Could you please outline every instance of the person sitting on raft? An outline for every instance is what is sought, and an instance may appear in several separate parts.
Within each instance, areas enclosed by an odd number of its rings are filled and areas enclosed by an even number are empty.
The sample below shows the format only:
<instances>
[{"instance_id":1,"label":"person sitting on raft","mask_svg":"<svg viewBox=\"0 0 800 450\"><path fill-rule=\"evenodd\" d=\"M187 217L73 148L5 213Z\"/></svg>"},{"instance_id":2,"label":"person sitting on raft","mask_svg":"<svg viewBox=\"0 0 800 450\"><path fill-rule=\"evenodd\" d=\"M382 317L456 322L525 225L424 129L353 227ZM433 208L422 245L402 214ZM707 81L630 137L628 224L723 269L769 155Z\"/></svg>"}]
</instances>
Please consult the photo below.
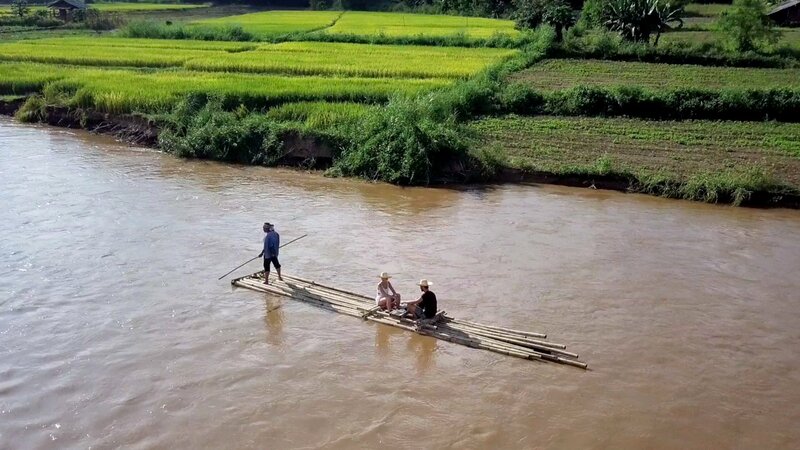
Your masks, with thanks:
<instances>
[{"instance_id":1,"label":"person sitting on raft","mask_svg":"<svg viewBox=\"0 0 800 450\"><path fill-rule=\"evenodd\" d=\"M435 317L437 310L437 299L435 294L430 289L433 283L428 281L427 279L422 279L418 284L422 293L421 295L417 300L407 303L407 308L409 316L415 320L424 319L430 319Z\"/></svg>"},{"instance_id":2,"label":"person sitting on raft","mask_svg":"<svg viewBox=\"0 0 800 450\"><path fill-rule=\"evenodd\" d=\"M392 310L400 307L400 294L396 292L393 286L389 280L391 277L387 272L383 272L378 276L381 280L377 286L376 301L376 305L385 310Z\"/></svg>"}]
</instances>

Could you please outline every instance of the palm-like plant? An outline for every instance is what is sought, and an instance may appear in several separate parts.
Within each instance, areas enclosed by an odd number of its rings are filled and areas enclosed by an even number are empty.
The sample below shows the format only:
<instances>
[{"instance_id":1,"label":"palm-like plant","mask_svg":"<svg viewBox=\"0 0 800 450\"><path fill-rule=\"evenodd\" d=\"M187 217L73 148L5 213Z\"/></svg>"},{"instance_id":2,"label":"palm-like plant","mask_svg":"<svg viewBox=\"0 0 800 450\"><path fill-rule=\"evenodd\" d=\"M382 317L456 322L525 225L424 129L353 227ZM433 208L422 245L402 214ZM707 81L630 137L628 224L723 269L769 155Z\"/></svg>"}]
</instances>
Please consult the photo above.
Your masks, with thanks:
<instances>
[{"instance_id":1,"label":"palm-like plant","mask_svg":"<svg viewBox=\"0 0 800 450\"><path fill-rule=\"evenodd\" d=\"M656 37L655 44L657 44L662 32L672 29L682 28L683 24L682 16L684 11L682 6L673 7L668 3L663 3L659 0L609 0L607 7L602 14L602 20L605 27L610 30L617 32L625 39L637 42L649 42L651 36L655 33Z\"/></svg>"}]
</instances>

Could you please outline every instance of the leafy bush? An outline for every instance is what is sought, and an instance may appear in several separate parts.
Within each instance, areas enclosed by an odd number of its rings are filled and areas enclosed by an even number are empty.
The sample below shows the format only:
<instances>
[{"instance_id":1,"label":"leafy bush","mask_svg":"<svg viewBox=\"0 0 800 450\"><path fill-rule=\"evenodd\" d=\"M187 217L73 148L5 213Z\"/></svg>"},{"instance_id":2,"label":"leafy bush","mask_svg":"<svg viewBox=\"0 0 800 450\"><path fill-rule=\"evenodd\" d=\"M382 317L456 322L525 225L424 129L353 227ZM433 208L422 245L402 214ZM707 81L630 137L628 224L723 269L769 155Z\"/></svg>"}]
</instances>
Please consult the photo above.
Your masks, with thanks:
<instances>
[{"instance_id":1,"label":"leafy bush","mask_svg":"<svg viewBox=\"0 0 800 450\"><path fill-rule=\"evenodd\" d=\"M164 123L159 138L159 144L166 151L182 156L250 164L275 164L281 157L281 142L279 138L279 130L275 123L260 115L250 114L243 108L233 112L225 111L222 100L214 97L209 98L203 95L189 95L177 105L173 112Z\"/></svg>"},{"instance_id":2,"label":"leafy bush","mask_svg":"<svg viewBox=\"0 0 800 450\"><path fill-rule=\"evenodd\" d=\"M718 25L720 30L736 50L743 52L757 50L767 44L774 44L780 36L770 18L766 15L767 9L763 0L734 0L732 8L724 12L719 20Z\"/></svg>"},{"instance_id":3,"label":"leafy bush","mask_svg":"<svg viewBox=\"0 0 800 450\"><path fill-rule=\"evenodd\" d=\"M412 99L398 98L392 101L384 108L375 109L358 125L359 135L334 165L338 173L401 184L428 184L451 163L464 158L467 153L467 146L457 125L452 118L444 121L435 120L429 105Z\"/></svg>"}]
</instances>

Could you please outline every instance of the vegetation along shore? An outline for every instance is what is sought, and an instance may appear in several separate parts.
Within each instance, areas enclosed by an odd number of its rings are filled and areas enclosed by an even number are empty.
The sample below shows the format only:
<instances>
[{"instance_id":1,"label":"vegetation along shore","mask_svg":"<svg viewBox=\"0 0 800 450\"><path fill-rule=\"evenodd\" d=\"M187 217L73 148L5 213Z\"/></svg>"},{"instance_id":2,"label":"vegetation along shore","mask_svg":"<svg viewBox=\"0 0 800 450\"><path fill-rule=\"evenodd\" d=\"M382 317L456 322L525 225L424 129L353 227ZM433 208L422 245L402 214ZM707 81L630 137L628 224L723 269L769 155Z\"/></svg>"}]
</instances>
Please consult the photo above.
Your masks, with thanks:
<instances>
[{"instance_id":1,"label":"vegetation along shore","mask_svg":"<svg viewBox=\"0 0 800 450\"><path fill-rule=\"evenodd\" d=\"M18 0L0 11L0 112L23 120L109 132L181 156L260 165L290 164L326 169L331 175L352 176L406 185L508 181L540 181L641 192L668 197L738 204L800 206L800 32L795 28L780 28L771 19L769 6L759 0L734 0L733 4L688 4L676 7L657 0L630 0L402 1L369 3L385 11L355 11L359 2L283 1L282 6L304 9L260 10L257 6L168 3L97 3L61 13ZM614 16L621 4L638 13Z\"/></svg>"}]
</instances>

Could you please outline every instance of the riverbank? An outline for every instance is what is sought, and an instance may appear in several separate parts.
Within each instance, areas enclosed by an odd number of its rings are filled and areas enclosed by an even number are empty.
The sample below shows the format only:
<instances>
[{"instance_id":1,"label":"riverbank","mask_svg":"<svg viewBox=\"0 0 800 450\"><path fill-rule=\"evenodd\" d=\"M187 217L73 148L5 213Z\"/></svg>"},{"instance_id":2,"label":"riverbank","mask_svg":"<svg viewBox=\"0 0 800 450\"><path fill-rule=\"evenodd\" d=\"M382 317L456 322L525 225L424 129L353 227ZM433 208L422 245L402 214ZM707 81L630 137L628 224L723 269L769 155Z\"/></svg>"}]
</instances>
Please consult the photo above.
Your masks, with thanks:
<instances>
[{"instance_id":1,"label":"riverbank","mask_svg":"<svg viewBox=\"0 0 800 450\"><path fill-rule=\"evenodd\" d=\"M740 144L741 152L737 153L728 148L702 154L685 145L669 149L667 145L661 145L657 152L640 138L621 143L620 136L606 135L607 143L603 143L598 124L584 122L610 119L568 118L510 118L481 120L470 128L478 136L470 152L492 168L489 173L475 174L475 169L466 167L464 161L444 161L445 170L429 184L434 186L470 183L537 183L648 194L663 197L691 199L746 206L800 208L800 195L797 186L800 182L800 160L775 152L754 156L754 143ZM81 129L112 136L125 142L158 149L161 129L157 120L143 115L102 113L97 111L55 106L42 106L35 121L54 126ZM270 161L271 165L325 170L331 168L338 152L334 145L323 137L305 133L299 128L278 133L280 158ZM14 116L25 103L26 97L0 98L0 114ZM567 132L559 136L546 133L548 120L559 120L578 128L549 127ZM742 154L750 164L737 164L738 170L729 170L733 160L743 163ZM581 133L579 128L593 126L594 136ZM675 153L691 154L694 159L689 162ZM753 130L745 127L745 132L753 140ZM766 157L771 158L769 167L763 164ZM778 178L774 174L774 168L781 170ZM794 144L790 137L787 145L791 148ZM681 134L681 141L686 141L686 135Z\"/></svg>"}]
</instances>

